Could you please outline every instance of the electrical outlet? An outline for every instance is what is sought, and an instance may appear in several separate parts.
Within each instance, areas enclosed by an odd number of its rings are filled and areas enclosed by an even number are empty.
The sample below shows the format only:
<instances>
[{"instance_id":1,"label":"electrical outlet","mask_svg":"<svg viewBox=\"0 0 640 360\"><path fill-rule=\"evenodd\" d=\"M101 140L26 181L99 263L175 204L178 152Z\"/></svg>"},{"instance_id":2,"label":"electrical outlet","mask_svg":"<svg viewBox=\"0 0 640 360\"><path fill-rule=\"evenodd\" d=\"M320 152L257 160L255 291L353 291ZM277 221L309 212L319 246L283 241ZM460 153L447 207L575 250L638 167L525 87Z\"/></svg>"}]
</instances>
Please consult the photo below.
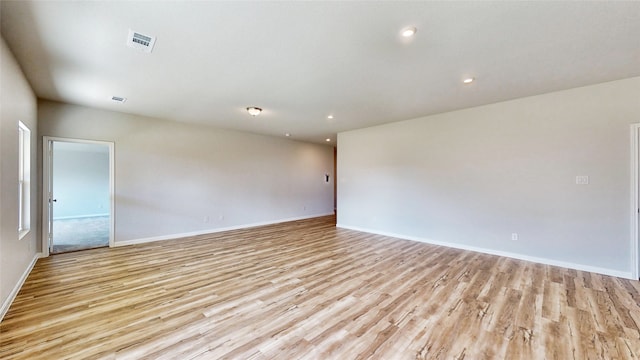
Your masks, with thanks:
<instances>
[{"instance_id":1,"label":"electrical outlet","mask_svg":"<svg viewBox=\"0 0 640 360\"><path fill-rule=\"evenodd\" d=\"M589 176L576 176L576 184L581 185L588 185L589 183Z\"/></svg>"},{"instance_id":2,"label":"electrical outlet","mask_svg":"<svg viewBox=\"0 0 640 360\"><path fill-rule=\"evenodd\" d=\"M511 240L513 241L517 241L518 239L518 234L516 233L512 233L511 236Z\"/></svg>"}]
</instances>

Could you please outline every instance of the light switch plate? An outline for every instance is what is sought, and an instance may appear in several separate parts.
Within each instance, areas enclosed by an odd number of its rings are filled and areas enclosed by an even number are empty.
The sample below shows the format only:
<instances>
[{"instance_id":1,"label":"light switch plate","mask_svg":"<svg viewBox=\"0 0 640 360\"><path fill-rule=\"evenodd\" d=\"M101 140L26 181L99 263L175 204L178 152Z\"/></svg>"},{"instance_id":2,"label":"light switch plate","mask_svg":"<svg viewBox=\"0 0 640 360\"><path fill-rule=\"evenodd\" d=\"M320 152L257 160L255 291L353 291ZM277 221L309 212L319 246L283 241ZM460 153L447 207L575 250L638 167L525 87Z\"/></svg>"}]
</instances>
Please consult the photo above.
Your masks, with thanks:
<instances>
[{"instance_id":1,"label":"light switch plate","mask_svg":"<svg viewBox=\"0 0 640 360\"><path fill-rule=\"evenodd\" d=\"M589 184L589 176L576 176L576 184L581 185L585 185Z\"/></svg>"}]
</instances>

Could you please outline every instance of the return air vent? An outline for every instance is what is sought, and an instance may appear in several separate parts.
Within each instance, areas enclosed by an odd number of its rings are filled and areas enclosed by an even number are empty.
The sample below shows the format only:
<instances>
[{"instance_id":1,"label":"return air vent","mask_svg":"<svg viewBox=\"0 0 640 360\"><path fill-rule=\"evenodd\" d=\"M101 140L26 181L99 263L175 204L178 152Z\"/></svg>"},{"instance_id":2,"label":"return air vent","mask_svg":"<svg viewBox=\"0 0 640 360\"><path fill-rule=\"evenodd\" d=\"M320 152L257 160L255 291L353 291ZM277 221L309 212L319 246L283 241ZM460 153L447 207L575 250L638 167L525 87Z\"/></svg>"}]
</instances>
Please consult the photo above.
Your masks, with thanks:
<instances>
[{"instance_id":1,"label":"return air vent","mask_svg":"<svg viewBox=\"0 0 640 360\"><path fill-rule=\"evenodd\" d=\"M155 43L156 38L151 36L142 34L129 29L127 41L127 46L149 53L151 52Z\"/></svg>"}]
</instances>

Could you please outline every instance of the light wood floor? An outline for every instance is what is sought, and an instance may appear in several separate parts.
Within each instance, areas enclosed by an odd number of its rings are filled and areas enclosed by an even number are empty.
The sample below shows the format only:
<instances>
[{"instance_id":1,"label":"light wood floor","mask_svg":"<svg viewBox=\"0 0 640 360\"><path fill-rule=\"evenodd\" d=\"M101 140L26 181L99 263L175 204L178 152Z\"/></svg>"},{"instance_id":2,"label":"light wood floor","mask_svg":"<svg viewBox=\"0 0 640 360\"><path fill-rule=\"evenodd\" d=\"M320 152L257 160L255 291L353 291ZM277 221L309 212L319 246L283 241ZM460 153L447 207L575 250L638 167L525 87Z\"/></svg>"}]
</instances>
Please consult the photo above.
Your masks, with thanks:
<instances>
[{"instance_id":1,"label":"light wood floor","mask_svg":"<svg viewBox=\"0 0 640 360\"><path fill-rule=\"evenodd\" d=\"M638 359L640 355L640 282L622 279L334 228L333 216L259 228L111 249L98 249L58 255L39 261L0 326L0 359L266 359L522 359Z\"/></svg>"}]
</instances>

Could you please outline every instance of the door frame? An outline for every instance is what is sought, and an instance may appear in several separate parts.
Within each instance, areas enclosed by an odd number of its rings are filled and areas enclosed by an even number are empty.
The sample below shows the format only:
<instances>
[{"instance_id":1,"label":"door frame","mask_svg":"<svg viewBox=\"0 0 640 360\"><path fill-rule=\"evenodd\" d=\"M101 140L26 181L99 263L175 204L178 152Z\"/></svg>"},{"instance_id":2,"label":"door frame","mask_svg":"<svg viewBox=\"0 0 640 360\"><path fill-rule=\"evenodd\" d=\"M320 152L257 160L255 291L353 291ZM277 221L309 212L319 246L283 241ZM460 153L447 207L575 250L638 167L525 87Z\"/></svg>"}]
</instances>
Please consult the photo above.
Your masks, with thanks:
<instances>
[{"instance_id":1,"label":"door frame","mask_svg":"<svg viewBox=\"0 0 640 360\"><path fill-rule=\"evenodd\" d=\"M49 247L50 232L49 223L51 214L49 205L51 199L51 195L50 191L52 183L52 176L51 145L53 141L76 143L103 145L108 146L109 152L109 189L110 197L109 201L110 211L109 238L109 247L114 247L115 221L115 187L114 168L115 170L114 150L115 146L113 142L80 139L57 137L47 136L43 136L43 151L42 202L42 256L46 257L50 255Z\"/></svg>"},{"instance_id":2,"label":"door frame","mask_svg":"<svg viewBox=\"0 0 640 360\"><path fill-rule=\"evenodd\" d=\"M630 210L631 230L631 274L633 279L639 279L640 273L640 240L639 236L640 208L640 153L640 123L630 124L631 148L630 160L631 162L631 206Z\"/></svg>"}]
</instances>

